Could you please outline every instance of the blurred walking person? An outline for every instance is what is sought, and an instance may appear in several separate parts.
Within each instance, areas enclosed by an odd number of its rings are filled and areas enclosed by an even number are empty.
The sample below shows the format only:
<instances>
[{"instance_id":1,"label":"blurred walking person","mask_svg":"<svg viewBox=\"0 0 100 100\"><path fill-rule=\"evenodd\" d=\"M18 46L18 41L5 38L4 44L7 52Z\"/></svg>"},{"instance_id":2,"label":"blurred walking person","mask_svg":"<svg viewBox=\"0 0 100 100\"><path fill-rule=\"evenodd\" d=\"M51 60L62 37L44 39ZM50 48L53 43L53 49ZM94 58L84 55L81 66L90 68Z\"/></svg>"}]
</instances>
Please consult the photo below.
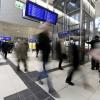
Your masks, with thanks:
<instances>
[{"instance_id":1,"label":"blurred walking person","mask_svg":"<svg viewBox=\"0 0 100 100\"><path fill-rule=\"evenodd\" d=\"M38 57L39 49L39 44L36 40L35 42L36 52L36 57Z\"/></svg>"},{"instance_id":2,"label":"blurred walking person","mask_svg":"<svg viewBox=\"0 0 100 100\"><path fill-rule=\"evenodd\" d=\"M27 72L28 71L27 66L27 60L26 62L27 58L28 46L29 45L26 45L25 41L21 40L20 40L16 43L15 47L15 51L17 59L17 70L20 71L20 62L22 62L23 63L25 68L24 71Z\"/></svg>"},{"instance_id":3,"label":"blurred walking person","mask_svg":"<svg viewBox=\"0 0 100 100\"><path fill-rule=\"evenodd\" d=\"M79 49L77 45L76 46L75 41L71 42L70 45L72 54L69 56L73 56L71 57L72 63L72 65L70 70L69 71L68 75L66 79L66 83L68 83L68 84L73 86L74 84L72 81L73 76L75 72L79 69Z\"/></svg>"},{"instance_id":4,"label":"blurred walking person","mask_svg":"<svg viewBox=\"0 0 100 100\"><path fill-rule=\"evenodd\" d=\"M47 81L49 92L50 93L54 96L57 94L54 88L53 87L52 81L51 80L48 74L47 69L48 62L51 48L49 35L50 35L48 31L50 26L50 24L48 23L44 23L43 26L40 27L43 29L43 32L39 34L38 39L39 43L39 47L41 51L42 55L43 67L43 72L46 77L47 77ZM38 79L41 84L43 84L43 82L41 80L43 74L40 73Z\"/></svg>"},{"instance_id":5,"label":"blurred walking person","mask_svg":"<svg viewBox=\"0 0 100 100\"><path fill-rule=\"evenodd\" d=\"M91 44L91 50L95 49L96 48L96 44L99 43L100 43L99 36L95 36L94 39L93 38L90 42L86 42L86 43ZM97 71L99 67L99 62L95 59L92 57L91 62L91 69L94 70L96 69Z\"/></svg>"},{"instance_id":6,"label":"blurred walking person","mask_svg":"<svg viewBox=\"0 0 100 100\"><path fill-rule=\"evenodd\" d=\"M2 51L4 55L4 58L7 59L7 55L9 50L9 46L8 42L4 41L2 44Z\"/></svg>"},{"instance_id":7,"label":"blurred walking person","mask_svg":"<svg viewBox=\"0 0 100 100\"><path fill-rule=\"evenodd\" d=\"M61 66L64 58L65 60L67 58L66 54L66 50L63 39L59 39L61 40L57 41L56 46L56 51L57 57L59 60L59 62L58 69L63 70L62 66Z\"/></svg>"}]
</instances>

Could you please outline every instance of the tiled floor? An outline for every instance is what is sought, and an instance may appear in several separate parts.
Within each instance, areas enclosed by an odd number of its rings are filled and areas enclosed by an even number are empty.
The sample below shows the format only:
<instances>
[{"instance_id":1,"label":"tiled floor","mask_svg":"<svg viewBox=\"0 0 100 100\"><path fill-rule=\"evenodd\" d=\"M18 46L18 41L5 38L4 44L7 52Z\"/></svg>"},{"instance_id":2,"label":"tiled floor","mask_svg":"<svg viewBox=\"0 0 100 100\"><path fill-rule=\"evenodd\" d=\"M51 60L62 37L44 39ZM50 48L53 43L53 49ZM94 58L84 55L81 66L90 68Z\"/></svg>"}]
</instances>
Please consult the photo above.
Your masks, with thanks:
<instances>
[{"instance_id":1,"label":"tiled floor","mask_svg":"<svg viewBox=\"0 0 100 100\"><path fill-rule=\"evenodd\" d=\"M51 73L50 72L50 76L52 76L52 78L53 84L55 88L58 92L60 96L60 98L56 100L99 100L100 98L100 96L98 94L100 91L100 85L99 80L98 71L94 71L90 70L90 63L89 63L85 65L81 68L82 70L82 72L77 72L75 76L74 77L73 81L75 84L75 86L69 86L69 85L65 83L65 81L67 74L69 68L65 68L65 70L63 71L58 71ZM47 91L47 85L42 85L38 84L38 81L37 84L41 86L43 89ZM45 82L45 78L43 81ZM86 83L88 84L85 84Z\"/></svg>"},{"instance_id":2,"label":"tiled floor","mask_svg":"<svg viewBox=\"0 0 100 100\"><path fill-rule=\"evenodd\" d=\"M77 72L74 77L73 81L75 84L75 86L69 86L69 85L65 83L65 79L66 79L69 68L70 67L66 67L63 71L58 70L50 72L49 74L52 79L53 84L56 91L59 93L60 97L59 99L55 98L55 100L95 100L100 100L100 89L99 78L98 71L92 71L90 68L90 63L88 63L83 66L81 66L81 69L82 71ZM31 92L35 92L28 87L30 86L27 86L12 68L6 60L5 61L1 55L0 56L0 63L2 63L0 67L0 100L35 100L54 100L53 98L52 98L48 95L44 93L44 97L42 94L42 96L47 99L38 98ZM37 79L33 78L35 77L35 74L33 74L34 70L36 73L36 77L37 75L37 71L41 71L42 69L42 64L41 60L35 57L35 53L33 52L34 53L29 53L28 66L29 73L25 73L24 70L24 68L22 64L21 65L21 69L25 74L32 82L29 83L32 88L37 88L39 89L38 85L41 87L40 90L40 95L36 95L39 96L41 96L41 92L43 92L41 89L41 88L46 91L47 92L48 92L48 88L46 83L46 79L43 79L44 85L40 85L36 80L36 84L32 83L33 82ZM58 65L58 61L53 60L49 62L48 69L49 70L56 68L57 68ZM14 53L12 54L8 54L8 57L12 63L13 62L16 66L17 65L15 55L14 57ZM26 97L22 99L20 98L24 95L21 95L24 94L28 97L26 99ZM67 65L67 63L63 63L63 65ZM20 93L20 97L19 97L16 95L19 95ZM9 99L8 98L8 96L10 96ZM84 84L87 83L89 84ZM6 96L7 98L5 98ZM14 98L16 97L16 99ZM12 95L14 96L11 96Z\"/></svg>"},{"instance_id":3,"label":"tiled floor","mask_svg":"<svg viewBox=\"0 0 100 100\"><path fill-rule=\"evenodd\" d=\"M3 100L3 98L10 95L18 92L23 90L27 89L27 87L23 82L17 75L10 66L11 65L6 64L8 65L0 65L0 100ZM7 62L4 60L3 60L3 61ZM0 57L1 59L1 54ZM1 61L2 63L2 60Z\"/></svg>"},{"instance_id":4,"label":"tiled floor","mask_svg":"<svg viewBox=\"0 0 100 100\"><path fill-rule=\"evenodd\" d=\"M35 52L31 53L28 53L28 62L27 60L28 64L28 70L29 72L36 71L41 71L42 69L41 65L42 66L41 58L40 57L36 58L35 56ZM57 68L58 64L58 61L54 60L51 61L50 59L48 70L52 69ZM11 56L10 53L8 56L11 61L16 65L17 65L16 59L15 56L14 52ZM23 71L23 66L21 62L21 68ZM66 63L63 63L62 66L66 65ZM40 54L39 56L41 56Z\"/></svg>"}]
</instances>

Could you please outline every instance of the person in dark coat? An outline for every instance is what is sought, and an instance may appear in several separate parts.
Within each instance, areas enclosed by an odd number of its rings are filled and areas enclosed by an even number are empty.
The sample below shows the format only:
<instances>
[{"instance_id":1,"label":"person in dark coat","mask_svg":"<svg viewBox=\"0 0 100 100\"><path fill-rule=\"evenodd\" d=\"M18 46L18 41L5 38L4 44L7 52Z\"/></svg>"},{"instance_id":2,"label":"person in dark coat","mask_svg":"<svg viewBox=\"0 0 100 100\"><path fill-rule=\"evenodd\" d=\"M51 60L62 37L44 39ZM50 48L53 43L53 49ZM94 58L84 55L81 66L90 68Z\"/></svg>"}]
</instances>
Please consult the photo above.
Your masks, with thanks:
<instances>
[{"instance_id":1,"label":"person in dark coat","mask_svg":"<svg viewBox=\"0 0 100 100\"><path fill-rule=\"evenodd\" d=\"M94 39L89 42L87 42L85 43L91 44L91 50L96 48L96 44L100 42L99 37L100 36L95 36ZM99 62L93 58L91 60L91 69L94 70L94 69L98 70L99 66Z\"/></svg>"},{"instance_id":2,"label":"person in dark coat","mask_svg":"<svg viewBox=\"0 0 100 100\"><path fill-rule=\"evenodd\" d=\"M9 43L9 46L8 53L12 53L12 52L14 45L13 43Z\"/></svg>"},{"instance_id":3,"label":"person in dark coat","mask_svg":"<svg viewBox=\"0 0 100 100\"><path fill-rule=\"evenodd\" d=\"M43 26L44 24L43 28L44 28L43 32L41 32L38 36L39 47L42 54L43 69L43 74L44 72L45 76L47 76L46 80L47 78L47 82L49 91L49 93L51 93L54 97L56 93L57 95L55 88L54 90L52 82L48 74L47 70L47 66L48 62L51 49L50 40L49 35L50 37L50 33L48 31L49 25L48 27L49 23L44 23ZM43 82L41 80L42 75L40 72L38 79L41 84L43 84Z\"/></svg>"},{"instance_id":4,"label":"person in dark coat","mask_svg":"<svg viewBox=\"0 0 100 100\"><path fill-rule=\"evenodd\" d=\"M50 45L50 40L47 32L42 32L41 34L40 32L38 39L39 37L38 41L39 39L39 46L42 53L42 54L43 68L45 72L45 69L46 71L45 66L48 61L51 48Z\"/></svg>"},{"instance_id":5,"label":"person in dark coat","mask_svg":"<svg viewBox=\"0 0 100 100\"><path fill-rule=\"evenodd\" d=\"M66 53L66 47L65 49L64 42L62 40L58 40L60 41L57 41L56 46L56 51L57 57L59 60L59 64L58 69L63 70L62 66L61 65L63 61L63 59L67 58Z\"/></svg>"},{"instance_id":6,"label":"person in dark coat","mask_svg":"<svg viewBox=\"0 0 100 100\"><path fill-rule=\"evenodd\" d=\"M0 52L2 49L2 41L0 41Z\"/></svg>"},{"instance_id":7,"label":"person in dark coat","mask_svg":"<svg viewBox=\"0 0 100 100\"><path fill-rule=\"evenodd\" d=\"M79 69L79 49L77 45L75 43L74 41L74 43L70 43L71 48L72 50L71 49L72 53L72 65L70 70L69 71L68 75L66 79L66 83L68 83L70 85L74 85L74 83L72 81L73 76L75 72Z\"/></svg>"},{"instance_id":8,"label":"person in dark coat","mask_svg":"<svg viewBox=\"0 0 100 100\"><path fill-rule=\"evenodd\" d=\"M36 45L35 43L36 51L36 57L38 57L39 49L39 43L36 41L35 40Z\"/></svg>"},{"instance_id":9,"label":"person in dark coat","mask_svg":"<svg viewBox=\"0 0 100 100\"><path fill-rule=\"evenodd\" d=\"M7 59L7 56L9 45L7 42L3 42L2 45L2 51L4 55L4 58Z\"/></svg>"}]
</instances>

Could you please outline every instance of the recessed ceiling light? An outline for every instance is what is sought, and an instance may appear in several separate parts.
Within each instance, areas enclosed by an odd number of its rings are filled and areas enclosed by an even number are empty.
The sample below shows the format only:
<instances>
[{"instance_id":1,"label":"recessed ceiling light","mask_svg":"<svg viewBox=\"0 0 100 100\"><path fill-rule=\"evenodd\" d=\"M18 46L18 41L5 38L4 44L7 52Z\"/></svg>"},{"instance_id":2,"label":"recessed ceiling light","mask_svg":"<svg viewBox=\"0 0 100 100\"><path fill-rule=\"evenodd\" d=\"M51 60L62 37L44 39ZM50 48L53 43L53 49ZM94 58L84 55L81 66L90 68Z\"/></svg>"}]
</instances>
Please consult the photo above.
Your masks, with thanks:
<instances>
[{"instance_id":1,"label":"recessed ceiling light","mask_svg":"<svg viewBox=\"0 0 100 100\"><path fill-rule=\"evenodd\" d=\"M62 2L61 5L64 6L64 2Z\"/></svg>"}]
</instances>

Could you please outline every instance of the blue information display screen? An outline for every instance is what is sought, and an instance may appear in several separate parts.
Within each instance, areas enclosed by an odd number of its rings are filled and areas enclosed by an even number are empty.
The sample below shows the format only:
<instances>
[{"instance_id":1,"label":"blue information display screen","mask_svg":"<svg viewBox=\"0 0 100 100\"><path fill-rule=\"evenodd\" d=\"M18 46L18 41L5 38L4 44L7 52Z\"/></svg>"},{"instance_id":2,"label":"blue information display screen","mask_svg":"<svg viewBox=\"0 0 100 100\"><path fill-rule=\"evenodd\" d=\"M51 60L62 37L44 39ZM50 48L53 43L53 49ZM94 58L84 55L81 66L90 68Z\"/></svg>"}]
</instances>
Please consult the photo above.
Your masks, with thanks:
<instances>
[{"instance_id":1,"label":"blue information display screen","mask_svg":"<svg viewBox=\"0 0 100 100\"><path fill-rule=\"evenodd\" d=\"M36 18L40 20L44 21L45 9L38 5L34 3L34 4L30 2L29 1L26 5L26 16L28 16Z\"/></svg>"},{"instance_id":2,"label":"blue information display screen","mask_svg":"<svg viewBox=\"0 0 100 100\"><path fill-rule=\"evenodd\" d=\"M37 5L37 4L30 1L27 1L26 6L25 15L29 17L37 19L41 21L46 21L52 24L56 24L57 22L58 16L59 15L45 8L40 6L41 5Z\"/></svg>"},{"instance_id":3,"label":"blue information display screen","mask_svg":"<svg viewBox=\"0 0 100 100\"><path fill-rule=\"evenodd\" d=\"M45 21L50 22L48 23L56 24L57 22L58 14L55 13L51 11L47 10L46 12L45 10Z\"/></svg>"},{"instance_id":4,"label":"blue information display screen","mask_svg":"<svg viewBox=\"0 0 100 100\"><path fill-rule=\"evenodd\" d=\"M9 36L0 36L0 40L10 41L11 39L11 37Z\"/></svg>"},{"instance_id":5,"label":"blue information display screen","mask_svg":"<svg viewBox=\"0 0 100 100\"><path fill-rule=\"evenodd\" d=\"M63 38L72 33L68 32L59 32L58 34L59 38Z\"/></svg>"},{"instance_id":6,"label":"blue information display screen","mask_svg":"<svg viewBox=\"0 0 100 100\"><path fill-rule=\"evenodd\" d=\"M3 40L8 41L12 40L11 39L11 37L3 37Z\"/></svg>"}]
</instances>

